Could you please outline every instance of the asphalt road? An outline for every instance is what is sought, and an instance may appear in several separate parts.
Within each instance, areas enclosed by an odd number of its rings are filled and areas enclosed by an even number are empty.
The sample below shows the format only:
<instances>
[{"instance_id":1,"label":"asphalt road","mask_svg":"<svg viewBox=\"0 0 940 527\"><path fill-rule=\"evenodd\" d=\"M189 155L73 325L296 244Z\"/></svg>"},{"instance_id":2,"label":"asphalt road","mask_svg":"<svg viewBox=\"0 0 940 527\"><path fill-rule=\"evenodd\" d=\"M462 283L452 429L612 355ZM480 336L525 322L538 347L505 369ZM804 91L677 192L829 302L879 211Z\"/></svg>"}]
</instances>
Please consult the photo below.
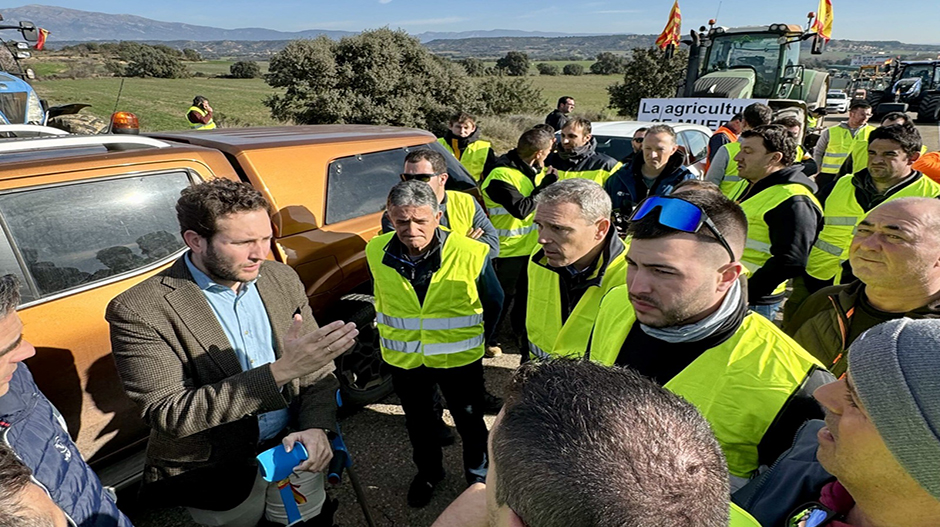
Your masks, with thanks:
<instances>
[{"instance_id":1,"label":"asphalt road","mask_svg":"<svg viewBox=\"0 0 940 527\"><path fill-rule=\"evenodd\" d=\"M406 502L407 489L415 472L411 459L411 449L406 432L403 412L396 396L392 395L379 403L370 405L341 421L341 428L377 527L402 526L428 527L448 504L465 489L466 484L463 476L460 441L444 449L444 464L447 474L429 505L421 509L409 508ZM130 494L119 497L119 505L137 527L185 527L196 526L184 509L178 508L141 507L134 502L134 495ZM493 359L484 359L485 378L488 389L496 395L501 395L514 369L518 366L520 357L514 347L504 345L504 354ZM336 523L343 527L366 526L365 520L348 477L344 477L342 484L328 491L332 497L339 499L340 507L336 515ZM487 427L492 426L495 416L486 416ZM453 427L449 413L445 410L445 421ZM504 343L511 339L503 338Z\"/></svg>"}]
</instances>

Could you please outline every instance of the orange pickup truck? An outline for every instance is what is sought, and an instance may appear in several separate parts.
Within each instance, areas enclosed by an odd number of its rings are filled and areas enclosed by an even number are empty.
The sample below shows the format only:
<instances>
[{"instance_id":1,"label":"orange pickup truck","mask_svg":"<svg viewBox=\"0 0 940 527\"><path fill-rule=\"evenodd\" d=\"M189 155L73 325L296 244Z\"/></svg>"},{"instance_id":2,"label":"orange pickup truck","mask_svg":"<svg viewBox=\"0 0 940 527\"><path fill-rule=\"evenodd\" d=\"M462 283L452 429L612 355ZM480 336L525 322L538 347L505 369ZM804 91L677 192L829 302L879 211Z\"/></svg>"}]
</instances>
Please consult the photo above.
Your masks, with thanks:
<instances>
[{"instance_id":1,"label":"orange pickup truck","mask_svg":"<svg viewBox=\"0 0 940 527\"><path fill-rule=\"evenodd\" d=\"M175 203L182 188L204 180L222 178L245 181L261 191L273 205L274 238L271 257L292 266L300 275L317 319L355 321L360 327L360 343L337 360L337 372L346 400L358 405L377 400L392 390L378 353L370 281L364 254L365 243L378 232L388 190L398 181L405 154L416 147L442 150L431 133L415 129L350 125L231 129L160 134L152 137L120 136L60 136L0 141L0 274L15 273L23 283L20 315L25 325L25 336L38 350L27 363L41 389L60 410L77 445L105 483L119 488L134 482L141 470L147 430L132 402L125 396L110 353L109 334L103 313L111 298L167 267L185 251L175 216ZM474 182L456 159L445 152L454 190L473 190Z\"/></svg>"}]
</instances>

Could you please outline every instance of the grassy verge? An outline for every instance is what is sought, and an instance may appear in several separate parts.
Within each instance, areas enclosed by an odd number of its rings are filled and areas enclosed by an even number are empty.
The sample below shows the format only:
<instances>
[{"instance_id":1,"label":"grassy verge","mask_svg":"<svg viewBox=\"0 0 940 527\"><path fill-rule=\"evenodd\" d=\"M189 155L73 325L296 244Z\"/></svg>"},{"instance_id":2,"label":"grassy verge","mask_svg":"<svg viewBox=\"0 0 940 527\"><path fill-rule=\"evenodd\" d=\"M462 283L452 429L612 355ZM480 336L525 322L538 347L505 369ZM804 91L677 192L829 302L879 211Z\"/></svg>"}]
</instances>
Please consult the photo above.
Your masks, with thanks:
<instances>
[{"instance_id":1,"label":"grassy verge","mask_svg":"<svg viewBox=\"0 0 940 527\"><path fill-rule=\"evenodd\" d=\"M227 79L205 78L173 79L150 79L128 78L125 82L118 109L133 112L140 118L142 131L157 131L189 128L185 116L194 95L203 95L209 99L214 109L232 126L260 126L277 124L270 116L270 112L262 103L263 99L275 91L260 79ZM73 102L85 102L93 106L82 111L107 119L114 109L121 82L120 78L90 78L86 79L37 81L34 86L40 96L53 106Z\"/></svg>"}]
</instances>

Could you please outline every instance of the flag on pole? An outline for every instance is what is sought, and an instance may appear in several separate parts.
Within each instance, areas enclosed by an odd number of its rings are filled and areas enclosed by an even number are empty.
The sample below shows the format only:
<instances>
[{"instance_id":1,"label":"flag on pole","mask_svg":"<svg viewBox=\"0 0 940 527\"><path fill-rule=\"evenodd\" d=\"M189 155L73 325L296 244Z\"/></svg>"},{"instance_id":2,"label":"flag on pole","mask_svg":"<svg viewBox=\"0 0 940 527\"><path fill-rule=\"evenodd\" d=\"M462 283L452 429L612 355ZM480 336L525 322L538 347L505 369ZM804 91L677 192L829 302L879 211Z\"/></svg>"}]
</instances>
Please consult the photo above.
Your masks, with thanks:
<instances>
[{"instance_id":1,"label":"flag on pole","mask_svg":"<svg viewBox=\"0 0 940 527\"><path fill-rule=\"evenodd\" d=\"M831 39L833 19L833 8L831 0L820 0L817 16L812 28L827 42Z\"/></svg>"},{"instance_id":2,"label":"flag on pole","mask_svg":"<svg viewBox=\"0 0 940 527\"><path fill-rule=\"evenodd\" d=\"M681 37L681 15L678 0L675 0L674 4L670 12L668 21L662 33L657 39L655 43L659 48L664 50L670 45L678 45Z\"/></svg>"},{"instance_id":3,"label":"flag on pole","mask_svg":"<svg viewBox=\"0 0 940 527\"><path fill-rule=\"evenodd\" d=\"M38 28L38 38L34 46L35 50L39 51L43 50L46 40L49 31L42 28Z\"/></svg>"}]
</instances>

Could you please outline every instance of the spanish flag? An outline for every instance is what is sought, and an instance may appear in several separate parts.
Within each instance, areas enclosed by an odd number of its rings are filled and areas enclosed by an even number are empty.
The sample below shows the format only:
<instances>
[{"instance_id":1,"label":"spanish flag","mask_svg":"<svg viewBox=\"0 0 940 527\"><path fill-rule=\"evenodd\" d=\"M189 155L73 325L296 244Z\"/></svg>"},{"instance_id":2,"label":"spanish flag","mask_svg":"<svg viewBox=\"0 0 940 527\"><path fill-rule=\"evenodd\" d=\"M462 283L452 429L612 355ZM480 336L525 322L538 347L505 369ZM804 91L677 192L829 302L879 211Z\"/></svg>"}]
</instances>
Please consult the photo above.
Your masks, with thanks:
<instances>
[{"instance_id":1,"label":"spanish flag","mask_svg":"<svg viewBox=\"0 0 940 527\"><path fill-rule=\"evenodd\" d=\"M38 28L38 38L34 46L35 50L39 51L43 50L46 40L49 31L42 28Z\"/></svg>"},{"instance_id":2,"label":"spanish flag","mask_svg":"<svg viewBox=\"0 0 940 527\"><path fill-rule=\"evenodd\" d=\"M812 27L827 43L831 38L833 19L833 9L831 0L820 0L817 16Z\"/></svg>"},{"instance_id":3,"label":"spanish flag","mask_svg":"<svg viewBox=\"0 0 940 527\"><path fill-rule=\"evenodd\" d=\"M674 4L670 12L668 21L663 31L655 43L659 48L664 50L670 45L678 45L681 37L681 15L678 0L675 0Z\"/></svg>"}]
</instances>

